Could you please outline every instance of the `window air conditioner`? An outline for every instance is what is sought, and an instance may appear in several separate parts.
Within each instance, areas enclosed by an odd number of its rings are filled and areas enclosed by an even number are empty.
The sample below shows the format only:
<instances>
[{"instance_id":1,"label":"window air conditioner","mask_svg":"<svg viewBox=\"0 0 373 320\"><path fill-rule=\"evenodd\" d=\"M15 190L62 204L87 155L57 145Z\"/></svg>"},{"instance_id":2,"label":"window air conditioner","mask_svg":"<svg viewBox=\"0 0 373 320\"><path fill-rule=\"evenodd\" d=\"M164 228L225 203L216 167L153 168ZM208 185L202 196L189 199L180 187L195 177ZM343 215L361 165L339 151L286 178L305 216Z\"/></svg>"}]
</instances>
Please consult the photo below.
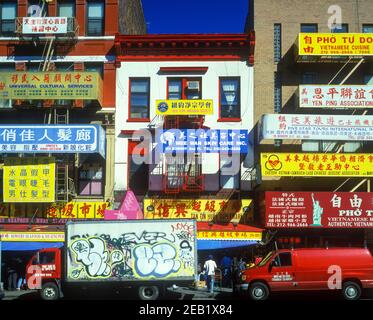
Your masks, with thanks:
<instances>
[{"instance_id":1,"label":"window air conditioner","mask_svg":"<svg viewBox=\"0 0 373 320\"><path fill-rule=\"evenodd\" d=\"M187 84L187 88L190 90L195 90L199 91L199 81L188 81Z\"/></svg>"}]
</instances>

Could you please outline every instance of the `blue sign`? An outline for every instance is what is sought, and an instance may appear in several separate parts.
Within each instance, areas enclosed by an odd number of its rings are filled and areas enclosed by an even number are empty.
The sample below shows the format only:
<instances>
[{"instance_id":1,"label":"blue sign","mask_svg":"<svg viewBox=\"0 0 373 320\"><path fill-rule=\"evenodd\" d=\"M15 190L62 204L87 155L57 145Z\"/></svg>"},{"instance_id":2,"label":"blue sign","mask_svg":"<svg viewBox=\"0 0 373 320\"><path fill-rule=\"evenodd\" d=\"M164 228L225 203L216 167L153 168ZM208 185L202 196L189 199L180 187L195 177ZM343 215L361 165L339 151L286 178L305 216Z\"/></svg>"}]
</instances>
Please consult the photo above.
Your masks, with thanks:
<instances>
[{"instance_id":1,"label":"blue sign","mask_svg":"<svg viewBox=\"0 0 373 320\"><path fill-rule=\"evenodd\" d=\"M105 131L101 126L88 124L89 125L35 125L0 125L0 152L5 153L100 153L105 159Z\"/></svg>"},{"instance_id":2,"label":"blue sign","mask_svg":"<svg viewBox=\"0 0 373 320\"><path fill-rule=\"evenodd\" d=\"M229 153L227 152L236 153L248 153L248 145L249 143L247 130L238 130L228 129L224 130L184 129L172 129L168 130L159 130L157 134L157 142L163 153Z\"/></svg>"}]
</instances>

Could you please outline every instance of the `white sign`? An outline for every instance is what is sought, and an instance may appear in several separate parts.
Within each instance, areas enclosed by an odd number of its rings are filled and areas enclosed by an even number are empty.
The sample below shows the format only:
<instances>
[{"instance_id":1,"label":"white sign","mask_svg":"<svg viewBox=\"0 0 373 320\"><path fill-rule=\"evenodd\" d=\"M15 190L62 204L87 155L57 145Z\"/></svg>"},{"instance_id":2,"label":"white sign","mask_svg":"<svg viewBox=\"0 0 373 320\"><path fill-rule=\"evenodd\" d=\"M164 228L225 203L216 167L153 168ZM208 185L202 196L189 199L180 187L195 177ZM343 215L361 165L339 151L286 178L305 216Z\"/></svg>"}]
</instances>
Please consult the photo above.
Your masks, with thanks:
<instances>
[{"instance_id":1,"label":"white sign","mask_svg":"<svg viewBox=\"0 0 373 320\"><path fill-rule=\"evenodd\" d=\"M363 108L373 108L373 86L361 85L345 85L341 86L323 85L304 85L299 87L299 108Z\"/></svg>"},{"instance_id":2,"label":"white sign","mask_svg":"<svg viewBox=\"0 0 373 320\"><path fill-rule=\"evenodd\" d=\"M67 17L23 17L22 30L22 34L63 34L67 33Z\"/></svg>"},{"instance_id":3,"label":"white sign","mask_svg":"<svg viewBox=\"0 0 373 320\"><path fill-rule=\"evenodd\" d=\"M373 141L373 116L334 115L300 114L267 114L262 117L261 139L291 139L314 140L363 141Z\"/></svg>"}]
</instances>

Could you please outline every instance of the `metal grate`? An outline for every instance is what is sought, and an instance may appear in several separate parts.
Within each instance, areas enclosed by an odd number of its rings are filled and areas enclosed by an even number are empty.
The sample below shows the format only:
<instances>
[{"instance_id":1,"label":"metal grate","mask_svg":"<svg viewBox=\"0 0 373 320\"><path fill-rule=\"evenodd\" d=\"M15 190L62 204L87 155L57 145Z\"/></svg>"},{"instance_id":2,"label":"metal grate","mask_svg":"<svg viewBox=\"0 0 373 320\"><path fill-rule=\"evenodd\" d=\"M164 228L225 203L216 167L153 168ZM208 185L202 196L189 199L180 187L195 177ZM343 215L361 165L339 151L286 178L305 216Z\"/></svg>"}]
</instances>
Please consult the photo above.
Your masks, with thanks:
<instances>
[{"instance_id":1,"label":"metal grate","mask_svg":"<svg viewBox=\"0 0 373 320\"><path fill-rule=\"evenodd\" d=\"M274 63L278 64L281 60L282 52L281 48L282 40L281 28L281 24L274 24Z\"/></svg>"},{"instance_id":2,"label":"metal grate","mask_svg":"<svg viewBox=\"0 0 373 320\"><path fill-rule=\"evenodd\" d=\"M281 73L279 72L274 72L274 112L277 113L281 113L282 109L282 84Z\"/></svg>"}]
</instances>

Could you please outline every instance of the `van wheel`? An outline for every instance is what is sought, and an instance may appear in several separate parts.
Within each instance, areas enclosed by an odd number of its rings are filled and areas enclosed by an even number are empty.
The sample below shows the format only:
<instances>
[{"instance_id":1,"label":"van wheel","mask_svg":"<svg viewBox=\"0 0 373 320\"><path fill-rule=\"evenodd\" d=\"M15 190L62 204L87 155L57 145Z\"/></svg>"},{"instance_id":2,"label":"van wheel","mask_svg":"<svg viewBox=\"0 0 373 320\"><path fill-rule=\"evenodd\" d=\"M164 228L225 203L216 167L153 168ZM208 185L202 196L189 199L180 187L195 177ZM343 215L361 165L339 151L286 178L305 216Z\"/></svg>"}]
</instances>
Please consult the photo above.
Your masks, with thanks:
<instances>
[{"instance_id":1,"label":"van wheel","mask_svg":"<svg viewBox=\"0 0 373 320\"><path fill-rule=\"evenodd\" d=\"M362 291L360 285L355 282L349 281L350 282L345 282L343 285L342 291L343 297L347 300L357 300L360 298Z\"/></svg>"},{"instance_id":2,"label":"van wheel","mask_svg":"<svg viewBox=\"0 0 373 320\"><path fill-rule=\"evenodd\" d=\"M267 285L261 282L255 282L249 286L249 294L251 299L257 301L261 300L265 300L268 298L269 294L269 290Z\"/></svg>"},{"instance_id":3,"label":"van wheel","mask_svg":"<svg viewBox=\"0 0 373 320\"><path fill-rule=\"evenodd\" d=\"M159 290L157 286L143 286L138 288L138 294L140 299L143 300L154 300L158 299L159 295Z\"/></svg>"},{"instance_id":4,"label":"van wheel","mask_svg":"<svg viewBox=\"0 0 373 320\"><path fill-rule=\"evenodd\" d=\"M59 290L56 284L51 282L47 283L45 283L42 287L41 292L41 296L43 300L58 300L59 298Z\"/></svg>"}]
</instances>

